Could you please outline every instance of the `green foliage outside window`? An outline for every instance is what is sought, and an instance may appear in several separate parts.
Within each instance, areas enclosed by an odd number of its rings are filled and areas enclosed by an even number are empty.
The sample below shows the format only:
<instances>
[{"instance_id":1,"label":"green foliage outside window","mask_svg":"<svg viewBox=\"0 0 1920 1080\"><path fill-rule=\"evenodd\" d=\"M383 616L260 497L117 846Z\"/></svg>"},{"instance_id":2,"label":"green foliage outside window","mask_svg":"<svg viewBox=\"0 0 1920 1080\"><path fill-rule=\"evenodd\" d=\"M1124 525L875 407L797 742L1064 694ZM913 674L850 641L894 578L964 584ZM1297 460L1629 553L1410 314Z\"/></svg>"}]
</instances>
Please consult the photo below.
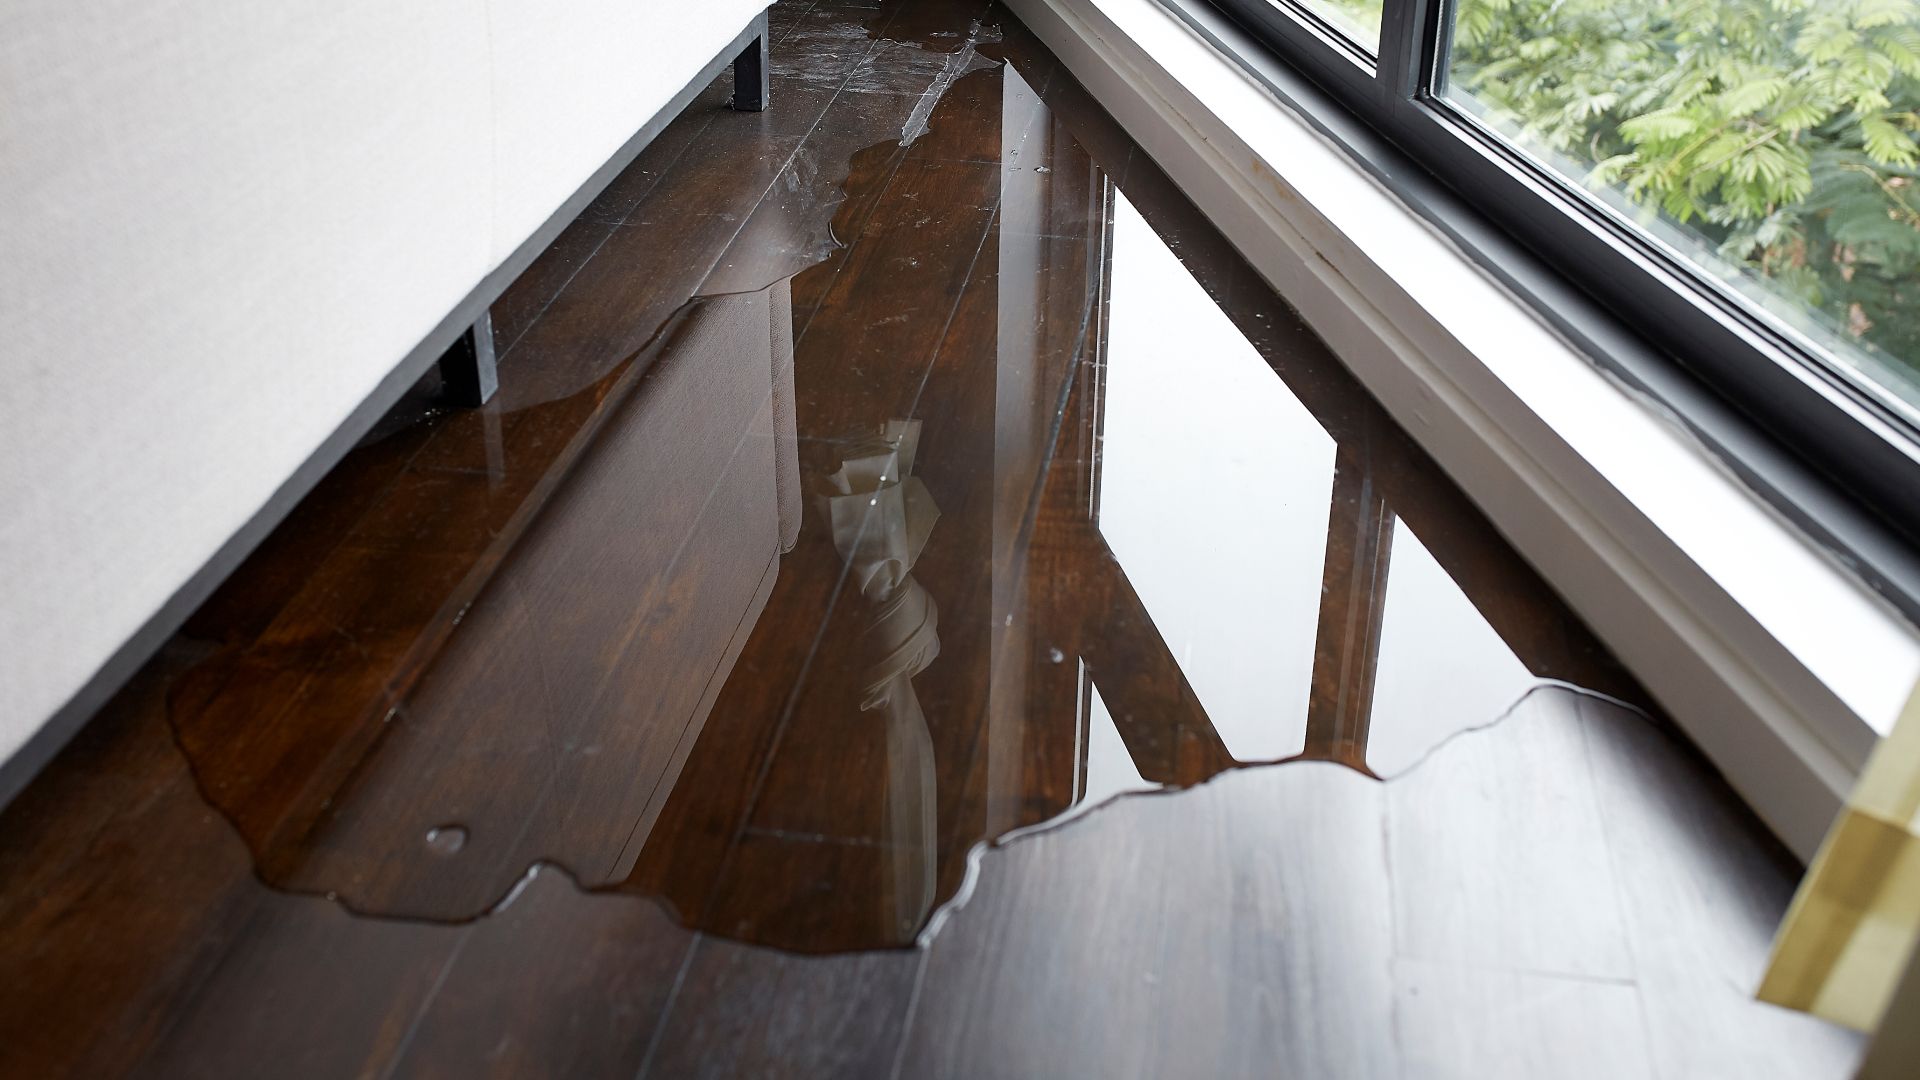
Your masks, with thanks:
<instances>
[{"instance_id":1,"label":"green foliage outside window","mask_svg":"<svg viewBox=\"0 0 1920 1080\"><path fill-rule=\"evenodd\" d=\"M1452 93L1469 95L1489 119L1574 165L1593 188L1615 187L1645 211L1679 223L1717 249L1720 257L1823 315L1830 328L1920 375L1920 85L1920 0L1458 0L1449 76ZM1333 0L1344 7L1373 6L1365 0Z\"/></svg>"},{"instance_id":2,"label":"green foliage outside window","mask_svg":"<svg viewBox=\"0 0 1920 1080\"><path fill-rule=\"evenodd\" d=\"M1380 27L1382 22L1384 0L1305 0L1306 4L1347 32L1352 39L1371 49L1377 46Z\"/></svg>"}]
</instances>

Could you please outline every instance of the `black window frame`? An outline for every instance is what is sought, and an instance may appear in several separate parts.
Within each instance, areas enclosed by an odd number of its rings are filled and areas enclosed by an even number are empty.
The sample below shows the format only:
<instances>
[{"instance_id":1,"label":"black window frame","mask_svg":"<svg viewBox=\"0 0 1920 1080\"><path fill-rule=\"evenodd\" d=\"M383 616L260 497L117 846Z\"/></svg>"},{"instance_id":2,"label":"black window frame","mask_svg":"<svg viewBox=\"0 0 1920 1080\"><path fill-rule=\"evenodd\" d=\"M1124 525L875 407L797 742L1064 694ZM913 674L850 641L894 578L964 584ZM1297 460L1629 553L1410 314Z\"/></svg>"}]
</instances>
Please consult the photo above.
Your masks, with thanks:
<instances>
[{"instance_id":1,"label":"black window frame","mask_svg":"<svg viewBox=\"0 0 1920 1080\"><path fill-rule=\"evenodd\" d=\"M1920 427L1821 356L1818 346L1769 320L1651 237L1609 213L1572 182L1441 97L1452 20L1448 0L1384 0L1378 56L1373 58L1298 0L1158 0L1289 103L1614 375L1660 402L1754 489L1913 620L1920 623Z\"/></svg>"}]
</instances>

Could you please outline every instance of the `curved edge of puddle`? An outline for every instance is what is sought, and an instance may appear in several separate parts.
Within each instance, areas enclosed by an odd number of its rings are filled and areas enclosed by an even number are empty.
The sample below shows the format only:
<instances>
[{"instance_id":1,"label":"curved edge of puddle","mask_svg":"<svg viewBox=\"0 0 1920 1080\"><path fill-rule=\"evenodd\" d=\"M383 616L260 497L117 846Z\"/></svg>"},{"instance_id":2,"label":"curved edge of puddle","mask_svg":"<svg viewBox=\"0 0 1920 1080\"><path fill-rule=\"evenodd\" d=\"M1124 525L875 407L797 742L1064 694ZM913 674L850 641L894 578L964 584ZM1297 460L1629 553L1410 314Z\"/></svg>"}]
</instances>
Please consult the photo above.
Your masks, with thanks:
<instances>
[{"instance_id":1,"label":"curved edge of puddle","mask_svg":"<svg viewBox=\"0 0 1920 1080\"><path fill-rule=\"evenodd\" d=\"M336 891L290 885L268 880L245 834L225 807L212 798L172 719L169 691L165 727L203 799L248 851L254 879L275 894L330 902L354 918L444 927L472 926L509 910L543 873L559 874L582 897L614 897L651 903L678 928L800 957L927 949L974 895L991 852L1064 829L1125 800L1179 795L1247 770L1314 764L1348 768L1337 762L1292 758L1237 762L1193 784L1161 786L1118 792L1096 802L1075 805L1048 819L975 840L967 850L961 881L952 895L934 905L911 941L863 948L809 951L721 933L687 918L668 897L656 891L624 888L620 883L585 885L566 864L547 858L533 859L491 903L472 916L442 917L368 909ZM645 344L617 360L582 391L625 373L651 352L671 347L674 330L697 307L715 300L764 293L805 272L825 264L849 246L836 227L839 208L845 205L856 159L890 145L900 152L931 130L934 110L959 80L975 72L1008 66L1010 61L979 49L1003 40L996 24L973 20L965 37L939 43L897 39L875 30L873 39L896 42L948 57L894 140L879 140L847 156L845 172L836 171L829 182L839 193L819 200L816 207L829 212L814 234L822 239L801 252L763 284L706 292L697 290L652 331ZM1538 678L1509 705L1490 719L1449 732L1395 772L1373 776L1350 769L1364 779L1389 784L1414 772L1455 742L1502 725L1539 692L1560 691L1611 703L1654 723L1643 708L1616 697L1557 679ZM384 724L404 714L404 702L390 703ZM479 598L476 594L453 620L456 625Z\"/></svg>"},{"instance_id":2,"label":"curved edge of puddle","mask_svg":"<svg viewBox=\"0 0 1920 1080\"><path fill-rule=\"evenodd\" d=\"M651 329L643 343L610 362L581 386L513 403L514 411L528 410L615 384L614 396L624 399L646 378L649 368L668 350L693 313L714 301L764 294L810 270L826 264L851 244L839 234L839 211L853 193L848 190L858 160L864 155L900 153L933 128L933 111L963 77L1010 66L1009 61L980 51L978 45L995 45L1003 39L998 25L976 19L950 49L928 42L888 36L870 25L870 39L904 45L948 57L895 138L881 139L853 151L825 182L837 193L816 200L812 209L825 215L812 235L820 241L797 253L763 284L695 292ZM175 695L180 682L201 665L218 662L233 649L194 638L190 643L202 654L171 675L160 693L162 725L203 803L223 822L247 852L252 876L262 887L281 895L331 902L352 917L437 926L467 926L506 910L544 869L562 874L581 894L638 897L654 902L673 922L693 932L709 933L684 916L667 897L651 892L623 889L617 884L583 885L571 867L550 858L535 858L495 900L474 914L440 916L366 908L339 891L273 880L262 870L262 858L231 808L213 795L214 786L188 745L175 718ZM406 718L406 700L387 694L371 706L384 712L378 723L383 729ZM484 584L450 616L448 627L458 626L485 594ZM818 126L818 120L775 181L786 176ZM408 427L445 414L445 410L430 408L409 419ZM721 260L745 229L748 218L718 254ZM601 418L611 416L620 406L616 399L602 409ZM819 955L756 942L744 942L803 955ZM402 430L397 427L367 441L368 445ZM909 943L878 948L911 948Z\"/></svg>"},{"instance_id":3,"label":"curved edge of puddle","mask_svg":"<svg viewBox=\"0 0 1920 1080\"><path fill-rule=\"evenodd\" d=\"M965 907L977 889L987 857L994 852L1040 836L1062 831L1125 800L1172 796L1201 789L1228 776L1250 771L1309 765L1345 769L1368 782L1388 784L1410 776L1453 745L1506 724L1536 695L1552 691L1597 700L1625 709L1651 724L1656 722L1643 708L1620 698L1558 679L1539 678L1500 713L1485 721L1454 730L1424 749L1415 758L1394 772L1371 777L1339 762L1295 757L1238 763L1192 784L1162 786L1116 793L1095 803L1076 805L1049 819L977 841L968 851L961 883L952 896L935 907L914 940L912 948L929 949L947 922Z\"/></svg>"},{"instance_id":4,"label":"curved edge of puddle","mask_svg":"<svg viewBox=\"0 0 1920 1080\"><path fill-rule=\"evenodd\" d=\"M669 898L657 892L623 888L620 884L585 885L567 865L544 857L528 864L498 898L477 914L462 918L444 918L366 910L336 892L287 887L267 881L254 865L254 878L273 893L331 903L353 918L449 928L476 925L508 911L543 874L557 874L581 897L652 904L670 923L690 934L703 934L747 946L800 957L815 957L930 950L948 923L961 913L975 895L993 853L1042 836L1065 831L1103 811L1134 800L1176 797L1198 790L1227 777L1251 771L1303 766L1345 769L1364 782L1387 784L1397 782L1425 768L1447 748L1512 722L1520 710L1538 694L1553 692L1604 702L1627 711L1652 725L1658 723L1641 707L1614 696L1556 679L1539 679L1506 708L1485 721L1457 729L1432 744L1405 766L1385 776L1371 777L1339 762L1295 757L1235 764L1195 783L1120 792L1094 803L1076 805L1048 819L975 841L967 850L961 882L952 895L935 906L910 942L859 948L809 950L762 942L717 931L687 918Z\"/></svg>"}]
</instances>

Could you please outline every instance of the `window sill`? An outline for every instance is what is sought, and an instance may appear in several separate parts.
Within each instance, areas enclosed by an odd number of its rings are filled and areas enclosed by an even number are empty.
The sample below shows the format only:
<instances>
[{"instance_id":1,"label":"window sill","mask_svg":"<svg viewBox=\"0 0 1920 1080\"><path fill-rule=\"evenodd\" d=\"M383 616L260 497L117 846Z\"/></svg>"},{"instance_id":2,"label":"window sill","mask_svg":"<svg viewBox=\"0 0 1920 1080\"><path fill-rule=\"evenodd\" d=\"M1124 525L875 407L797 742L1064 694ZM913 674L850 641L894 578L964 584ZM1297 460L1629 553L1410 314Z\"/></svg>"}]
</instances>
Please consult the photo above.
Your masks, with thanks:
<instances>
[{"instance_id":1,"label":"window sill","mask_svg":"<svg viewBox=\"0 0 1920 1080\"><path fill-rule=\"evenodd\" d=\"M1888 730L1920 673L1920 632L1745 486L1661 408L1602 370L1290 106L1156 0L1009 0L1010 5L1224 231L1246 256L1630 667L1791 849L1809 859L1879 734ZM1223 21L1207 31L1228 42L1236 31Z\"/></svg>"}]
</instances>

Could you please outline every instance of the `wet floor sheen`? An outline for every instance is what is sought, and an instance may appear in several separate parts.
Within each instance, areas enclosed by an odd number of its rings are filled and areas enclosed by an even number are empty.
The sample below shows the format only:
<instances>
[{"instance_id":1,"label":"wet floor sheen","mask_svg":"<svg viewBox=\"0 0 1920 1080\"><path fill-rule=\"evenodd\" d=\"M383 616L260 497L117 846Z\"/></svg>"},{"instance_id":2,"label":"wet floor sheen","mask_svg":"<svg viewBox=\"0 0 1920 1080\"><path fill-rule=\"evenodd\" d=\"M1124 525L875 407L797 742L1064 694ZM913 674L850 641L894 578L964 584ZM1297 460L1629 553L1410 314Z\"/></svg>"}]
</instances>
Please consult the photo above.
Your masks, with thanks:
<instances>
[{"instance_id":1,"label":"wet floor sheen","mask_svg":"<svg viewBox=\"0 0 1920 1080\"><path fill-rule=\"evenodd\" d=\"M1001 10L958 0L893 6L802 2L775 7L775 105L759 117L723 111L717 86L659 138L495 308L503 389L483 410L448 411L425 383L341 465L0 823L20 978L45 992L0 1000L16 1063L42 1071L244 1074L269 1053L298 1073L524 1071L1003 1075L1261 1073L1289 1054L1313 1076L1461 1067L1508 1033L1467 1043L1433 996L1579 1010L1620 1056L1593 1059L1603 1075L1668 1074L1722 1048L1641 1026L1661 988L1629 887L1592 872L1627 849L1648 861L1662 798L1695 830L1648 875L1707 873L1759 929L1702 961L1718 995L1746 975L1793 872L1568 610L1042 47ZM1186 1016L1110 980L1262 987L1190 1017L1242 1033L1196 1058L1158 1027L1151 1053L1106 1034ZM1856 1049L1824 1029L1727 998L1707 1027L1835 1076ZM1056 972L1104 972L1054 989L1107 1004L1062 1009L992 956L1012 943ZM1506 929L1549 914L1568 939L1499 946ZM1600 894L1626 924L1584 932L1572 909ZM1135 970L1115 942L1145 936L1173 950ZM1300 1038L1265 1062L1243 1056L1278 1030ZM1039 886L1055 879L1106 902L1082 908ZM1121 801L1062 824L1125 793L1205 785L1200 791ZM1475 895L1492 882L1516 912Z\"/></svg>"},{"instance_id":2,"label":"wet floor sheen","mask_svg":"<svg viewBox=\"0 0 1920 1080\"><path fill-rule=\"evenodd\" d=\"M603 297L577 277L507 357L502 398L482 413L386 434L412 454L365 509L328 532L296 520L297 550L248 568L227 590L260 604L269 578L292 595L249 625L213 627L225 640L172 689L168 716L208 797L240 830L272 885L334 897L361 913L463 921L491 909L536 861L556 864L590 887L660 896L692 927L808 952L907 944L957 886L973 845L1125 791L1196 783L1236 765L1320 757L1375 776L1399 773L1449 734L1494 720L1585 642L1562 610L1350 383L1286 308L1245 279L1195 253L1190 269L1126 193L1125 168L1094 161L1016 70L982 64L998 33L973 25L956 52L931 52L928 96L885 94L854 104L894 134L852 154L893 168L818 170L813 191L773 187L770 224L739 237L850 235L844 255L801 241L782 254L812 266L739 292L709 281L634 354L570 380L540 352L542 328ZM1468 595L1421 537L1451 555L1510 565L1502 591ZM1512 621L1504 638L1480 608Z\"/></svg>"}]
</instances>

